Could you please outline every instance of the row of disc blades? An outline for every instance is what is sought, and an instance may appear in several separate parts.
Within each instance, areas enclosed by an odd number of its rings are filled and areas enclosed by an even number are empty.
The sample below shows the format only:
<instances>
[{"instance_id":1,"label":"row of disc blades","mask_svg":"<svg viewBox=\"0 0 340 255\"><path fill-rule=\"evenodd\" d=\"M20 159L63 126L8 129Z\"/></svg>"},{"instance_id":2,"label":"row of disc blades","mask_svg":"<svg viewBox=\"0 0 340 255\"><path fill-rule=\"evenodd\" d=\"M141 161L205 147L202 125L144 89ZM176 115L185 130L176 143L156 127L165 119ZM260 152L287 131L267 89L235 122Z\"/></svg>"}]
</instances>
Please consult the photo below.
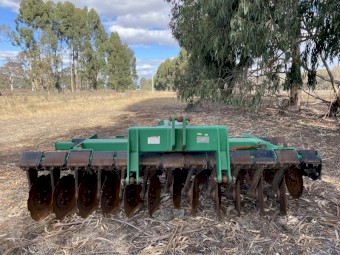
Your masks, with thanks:
<instances>
[{"instance_id":1,"label":"row of disc blades","mask_svg":"<svg viewBox=\"0 0 340 255\"><path fill-rule=\"evenodd\" d=\"M50 213L55 213L57 219L62 219L68 214L77 210L81 217L85 218L100 206L102 212L105 216L114 213L119 207L123 197L124 211L129 218L138 211L145 197L146 197L148 210L150 217L159 208L161 197L161 193L162 185L156 172L151 172L145 175L142 184L136 184L133 176L128 185L121 185L121 178L118 172L112 171L103 171L99 177L94 171L77 171L75 175L69 174L61 177L54 175L55 187L51 182L51 174L40 175L33 183L30 189L28 201L28 208L33 219L37 221L46 218ZM208 193L214 201L217 214L220 214L221 194L221 188L222 184L216 183L213 178L214 174L207 170L197 171L194 176L191 171L176 170L169 172L165 186L171 190L174 208L181 208L181 196L188 196L192 214L196 213L199 205L200 189L201 185L207 186ZM281 201L279 201L282 211L287 211L285 192L285 185L293 197L297 198L301 196L303 188L303 183L302 176L296 168L287 169L279 188ZM240 195L241 191L240 187L241 183L245 179L244 174L240 173L236 178L232 189L225 188L231 192L234 198L237 211L240 215ZM261 211L263 210L263 179L262 177L257 180L255 190Z\"/></svg>"}]
</instances>

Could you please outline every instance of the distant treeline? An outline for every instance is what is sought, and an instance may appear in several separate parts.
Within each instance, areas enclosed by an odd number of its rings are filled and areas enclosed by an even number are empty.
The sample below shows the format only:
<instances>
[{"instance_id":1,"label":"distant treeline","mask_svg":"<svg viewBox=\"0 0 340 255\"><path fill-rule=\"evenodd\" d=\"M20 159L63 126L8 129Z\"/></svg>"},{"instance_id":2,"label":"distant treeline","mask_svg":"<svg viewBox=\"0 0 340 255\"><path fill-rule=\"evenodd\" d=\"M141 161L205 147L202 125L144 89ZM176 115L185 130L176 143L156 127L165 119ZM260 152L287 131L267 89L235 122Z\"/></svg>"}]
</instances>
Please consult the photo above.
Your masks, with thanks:
<instances>
[{"instance_id":1,"label":"distant treeline","mask_svg":"<svg viewBox=\"0 0 340 255\"><path fill-rule=\"evenodd\" d=\"M67 89L73 91L78 90L104 88L110 88L120 91L135 88L137 80L136 59L133 52L127 45L122 43L118 34L114 32L107 34L96 11L84 7L83 9L77 8L71 2L61 2L55 3L51 1L35 0L21 0L19 13L16 19L16 30L9 33L13 44L20 47L21 51L16 60L10 60L0 69L0 86L10 88L30 88L34 90L63 90Z\"/></svg>"}]
</instances>

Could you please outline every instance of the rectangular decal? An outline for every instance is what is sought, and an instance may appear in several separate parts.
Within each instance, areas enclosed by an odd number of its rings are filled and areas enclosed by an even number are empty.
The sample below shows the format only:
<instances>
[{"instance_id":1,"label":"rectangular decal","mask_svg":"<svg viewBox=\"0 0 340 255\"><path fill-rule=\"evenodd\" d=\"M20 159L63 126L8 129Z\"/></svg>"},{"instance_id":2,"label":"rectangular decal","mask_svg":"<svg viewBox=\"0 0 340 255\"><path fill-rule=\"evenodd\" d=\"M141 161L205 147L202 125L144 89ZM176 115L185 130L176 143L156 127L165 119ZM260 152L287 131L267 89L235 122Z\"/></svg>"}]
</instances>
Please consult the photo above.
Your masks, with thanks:
<instances>
[{"instance_id":1,"label":"rectangular decal","mask_svg":"<svg viewBox=\"0 0 340 255\"><path fill-rule=\"evenodd\" d=\"M197 143L205 143L205 144L209 143L209 136L197 136Z\"/></svg>"},{"instance_id":2,"label":"rectangular decal","mask_svg":"<svg viewBox=\"0 0 340 255\"><path fill-rule=\"evenodd\" d=\"M152 137L148 137L148 144L160 144L160 136L150 136Z\"/></svg>"}]
</instances>

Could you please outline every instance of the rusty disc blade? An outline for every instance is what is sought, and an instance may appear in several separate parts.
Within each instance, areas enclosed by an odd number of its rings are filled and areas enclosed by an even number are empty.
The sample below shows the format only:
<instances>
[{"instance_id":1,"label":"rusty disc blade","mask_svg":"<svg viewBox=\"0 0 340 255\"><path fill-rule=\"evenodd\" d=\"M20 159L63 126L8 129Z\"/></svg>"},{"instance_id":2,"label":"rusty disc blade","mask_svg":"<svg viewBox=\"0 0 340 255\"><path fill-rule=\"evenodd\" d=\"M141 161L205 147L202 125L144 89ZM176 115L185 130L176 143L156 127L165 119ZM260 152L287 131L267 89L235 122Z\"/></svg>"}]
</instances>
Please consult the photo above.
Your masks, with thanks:
<instances>
[{"instance_id":1,"label":"rusty disc blade","mask_svg":"<svg viewBox=\"0 0 340 255\"><path fill-rule=\"evenodd\" d=\"M239 217L241 214L241 198L240 194L241 178L242 178L239 174L236 178L235 189L235 196L234 194L235 198L235 204L236 210L238 214Z\"/></svg>"},{"instance_id":2,"label":"rusty disc blade","mask_svg":"<svg viewBox=\"0 0 340 255\"><path fill-rule=\"evenodd\" d=\"M217 215L220 216L221 197L221 183L215 183L214 186L214 193L213 191L214 197L215 207Z\"/></svg>"},{"instance_id":3,"label":"rusty disc blade","mask_svg":"<svg viewBox=\"0 0 340 255\"><path fill-rule=\"evenodd\" d=\"M120 192L120 180L118 174L114 172L109 171L111 172L104 172L105 179L102 187L101 196L101 208L103 215L107 215L114 212L115 210L119 208L120 198L119 196Z\"/></svg>"},{"instance_id":4,"label":"rusty disc blade","mask_svg":"<svg viewBox=\"0 0 340 255\"><path fill-rule=\"evenodd\" d=\"M142 201L140 194L142 190L142 185L138 184L128 184L130 185L126 185L124 192L124 210L126 214L129 218L133 216L139 209L141 205Z\"/></svg>"},{"instance_id":5,"label":"rusty disc blade","mask_svg":"<svg viewBox=\"0 0 340 255\"><path fill-rule=\"evenodd\" d=\"M161 190L161 184L159 178L155 173L150 179L149 185L148 188L148 199L147 201L148 209L150 217L151 217L154 212L158 209L160 204Z\"/></svg>"},{"instance_id":6,"label":"rusty disc blade","mask_svg":"<svg viewBox=\"0 0 340 255\"><path fill-rule=\"evenodd\" d=\"M263 185L263 178L261 177L258 183L257 187L256 191L257 189L257 199L259 204L260 212L261 215L264 215L264 202Z\"/></svg>"},{"instance_id":7,"label":"rusty disc blade","mask_svg":"<svg viewBox=\"0 0 340 255\"><path fill-rule=\"evenodd\" d=\"M285 178L283 178L279 186L279 196L278 196L280 207L280 213L283 215L287 215L288 203L286 192Z\"/></svg>"},{"instance_id":8,"label":"rusty disc blade","mask_svg":"<svg viewBox=\"0 0 340 255\"><path fill-rule=\"evenodd\" d=\"M191 212L194 217L196 215L199 204L199 186L201 182L202 184L202 179L204 178L204 174L205 173L201 172L200 173L196 175L189 190L188 194L191 208Z\"/></svg>"},{"instance_id":9,"label":"rusty disc blade","mask_svg":"<svg viewBox=\"0 0 340 255\"><path fill-rule=\"evenodd\" d=\"M183 186L186 180L186 171L185 171L177 169L173 171L172 193L172 196L174 208L179 209L181 206L181 194Z\"/></svg>"},{"instance_id":10,"label":"rusty disc blade","mask_svg":"<svg viewBox=\"0 0 340 255\"><path fill-rule=\"evenodd\" d=\"M28 209L30 212L31 216L34 220L38 221L47 217L52 211L52 193L51 180L50 175L41 175L37 180L31 187L29 193L29 197L27 203Z\"/></svg>"},{"instance_id":11,"label":"rusty disc blade","mask_svg":"<svg viewBox=\"0 0 340 255\"><path fill-rule=\"evenodd\" d=\"M302 195L303 191L303 179L302 175L297 168L290 168L286 170L285 177L286 186L287 186L289 192L292 196L292 197L297 199L298 198Z\"/></svg>"},{"instance_id":12,"label":"rusty disc blade","mask_svg":"<svg viewBox=\"0 0 340 255\"><path fill-rule=\"evenodd\" d=\"M79 185L77 204L78 210L79 210L79 214L82 218L86 218L98 205L97 194L97 185L98 187L97 175L93 172L84 172Z\"/></svg>"},{"instance_id":13,"label":"rusty disc blade","mask_svg":"<svg viewBox=\"0 0 340 255\"><path fill-rule=\"evenodd\" d=\"M75 180L74 176L70 174L61 178L55 188L53 196L53 210L56 215L57 220L58 219L62 219L63 218L69 213L74 210L76 206L75 189Z\"/></svg>"}]
</instances>

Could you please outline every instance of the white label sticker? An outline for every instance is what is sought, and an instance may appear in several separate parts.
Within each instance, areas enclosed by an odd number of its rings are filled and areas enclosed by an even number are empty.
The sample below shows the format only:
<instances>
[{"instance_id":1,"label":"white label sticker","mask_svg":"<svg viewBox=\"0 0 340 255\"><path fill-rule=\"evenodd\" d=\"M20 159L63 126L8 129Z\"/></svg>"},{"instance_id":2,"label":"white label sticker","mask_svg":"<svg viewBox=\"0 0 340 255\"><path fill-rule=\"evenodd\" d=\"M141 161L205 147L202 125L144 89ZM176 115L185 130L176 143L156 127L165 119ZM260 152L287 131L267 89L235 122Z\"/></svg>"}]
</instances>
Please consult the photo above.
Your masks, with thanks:
<instances>
[{"instance_id":1,"label":"white label sticker","mask_svg":"<svg viewBox=\"0 0 340 255\"><path fill-rule=\"evenodd\" d=\"M197 136L197 143L209 143L209 136Z\"/></svg>"},{"instance_id":2,"label":"white label sticker","mask_svg":"<svg viewBox=\"0 0 340 255\"><path fill-rule=\"evenodd\" d=\"M148 137L148 144L160 144L160 136L150 136L152 137Z\"/></svg>"}]
</instances>

